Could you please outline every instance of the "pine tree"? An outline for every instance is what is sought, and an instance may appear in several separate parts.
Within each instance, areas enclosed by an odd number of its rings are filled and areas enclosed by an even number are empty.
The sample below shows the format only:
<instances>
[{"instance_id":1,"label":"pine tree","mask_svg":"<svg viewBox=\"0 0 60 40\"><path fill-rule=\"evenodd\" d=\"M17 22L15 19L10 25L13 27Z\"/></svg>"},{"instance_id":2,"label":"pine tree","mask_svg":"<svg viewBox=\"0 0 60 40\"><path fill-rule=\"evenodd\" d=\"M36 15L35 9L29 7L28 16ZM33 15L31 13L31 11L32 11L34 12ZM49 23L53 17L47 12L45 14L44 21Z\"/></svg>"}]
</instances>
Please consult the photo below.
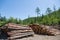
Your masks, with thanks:
<instances>
[{"instance_id":1,"label":"pine tree","mask_svg":"<svg viewBox=\"0 0 60 40\"><path fill-rule=\"evenodd\" d=\"M35 20L36 20L36 24L38 19L39 20L38 18L40 13L40 10L38 6L36 9L37 16Z\"/></svg>"}]
</instances>

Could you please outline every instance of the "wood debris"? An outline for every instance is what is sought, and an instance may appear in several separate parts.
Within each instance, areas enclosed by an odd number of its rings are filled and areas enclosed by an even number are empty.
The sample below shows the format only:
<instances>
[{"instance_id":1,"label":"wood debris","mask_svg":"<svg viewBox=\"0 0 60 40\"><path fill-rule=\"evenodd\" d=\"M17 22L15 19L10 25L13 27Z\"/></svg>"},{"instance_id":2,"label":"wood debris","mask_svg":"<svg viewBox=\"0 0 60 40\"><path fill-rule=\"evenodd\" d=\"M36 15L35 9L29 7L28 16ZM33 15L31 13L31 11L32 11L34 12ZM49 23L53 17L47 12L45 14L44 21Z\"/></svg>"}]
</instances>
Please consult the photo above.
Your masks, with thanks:
<instances>
[{"instance_id":1,"label":"wood debris","mask_svg":"<svg viewBox=\"0 0 60 40\"><path fill-rule=\"evenodd\" d=\"M36 34L42 34L53 35L59 35L60 34L60 30L52 28L51 28L48 26L41 25L37 24L32 24L30 25L29 25Z\"/></svg>"}]
</instances>

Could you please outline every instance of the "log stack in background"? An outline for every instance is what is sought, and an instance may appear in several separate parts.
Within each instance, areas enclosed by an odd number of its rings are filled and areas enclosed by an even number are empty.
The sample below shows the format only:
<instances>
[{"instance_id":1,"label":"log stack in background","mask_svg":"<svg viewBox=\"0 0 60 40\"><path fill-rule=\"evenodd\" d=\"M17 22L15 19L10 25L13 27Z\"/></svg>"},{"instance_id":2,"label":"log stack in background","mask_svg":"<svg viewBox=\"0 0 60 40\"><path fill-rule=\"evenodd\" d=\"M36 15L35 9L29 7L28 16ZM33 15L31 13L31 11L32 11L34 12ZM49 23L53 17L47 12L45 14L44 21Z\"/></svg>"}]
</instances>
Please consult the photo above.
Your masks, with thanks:
<instances>
[{"instance_id":1,"label":"log stack in background","mask_svg":"<svg viewBox=\"0 0 60 40\"><path fill-rule=\"evenodd\" d=\"M9 37L7 38L10 39L15 39L20 38L26 36L31 36L29 35L33 36L34 32L33 31L30 27L26 26L28 27L24 27L21 25L16 24L12 23L9 23L4 26L5 28L6 26L7 33Z\"/></svg>"},{"instance_id":2,"label":"log stack in background","mask_svg":"<svg viewBox=\"0 0 60 40\"><path fill-rule=\"evenodd\" d=\"M36 34L42 34L53 35L59 35L60 34L60 30L52 28L49 26L42 25L36 24L31 24L29 25Z\"/></svg>"}]
</instances>

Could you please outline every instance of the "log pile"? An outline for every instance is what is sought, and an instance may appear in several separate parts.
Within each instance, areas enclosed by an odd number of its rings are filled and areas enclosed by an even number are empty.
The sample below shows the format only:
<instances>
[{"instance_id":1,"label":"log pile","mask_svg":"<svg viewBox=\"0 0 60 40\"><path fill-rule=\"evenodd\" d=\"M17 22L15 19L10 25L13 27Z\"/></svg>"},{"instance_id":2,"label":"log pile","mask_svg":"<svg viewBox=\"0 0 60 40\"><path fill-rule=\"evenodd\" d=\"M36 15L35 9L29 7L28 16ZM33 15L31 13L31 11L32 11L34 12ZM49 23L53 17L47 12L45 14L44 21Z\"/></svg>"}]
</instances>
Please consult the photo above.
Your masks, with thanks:
<instances>
[{"instance_id":1,"label":"log pile","mask_svg":"<svg viewBox=\"0 0 60 40\"><path fill-rule=\"evenodd\" d=\"M29 25L36 34L41 34L52 35L59 35L60 34L60 30L52 28L51 28L48 26L41 25L37 24L31 24Z\"/></svg>"},{"instance_id":2,"label":"log pile","mask_svg":"<svg viewBox=\"0 0 60 40\"><path fill-rule=\"evenodd\" d=\"M30 27L24 27L20 25L11 23L6 24L4 27L7 27L5 29L5 33L6 31L8 35L8 39L15 39L20 38L26 36L31 36L29 35L33 36L34 33Z\"/></svg>"}]
</instances>

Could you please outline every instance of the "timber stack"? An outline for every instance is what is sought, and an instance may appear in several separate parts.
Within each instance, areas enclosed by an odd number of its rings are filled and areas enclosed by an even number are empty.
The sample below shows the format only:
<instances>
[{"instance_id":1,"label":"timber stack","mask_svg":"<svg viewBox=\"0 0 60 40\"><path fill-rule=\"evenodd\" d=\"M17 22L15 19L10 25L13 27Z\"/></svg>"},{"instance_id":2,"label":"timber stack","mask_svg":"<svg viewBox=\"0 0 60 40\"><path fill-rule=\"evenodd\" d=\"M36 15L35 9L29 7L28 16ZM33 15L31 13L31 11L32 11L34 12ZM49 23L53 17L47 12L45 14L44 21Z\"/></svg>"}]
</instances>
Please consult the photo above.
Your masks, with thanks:
<instances>
[{"instance_id":1,"label":"timber stack","mask_svg":"<svg viewBox=\"0 0 60 40\"><path fill-rule=\"evenodd\" d=\"M36 34L40 34L49 35L60 35L60 30L52 28L49 26L42 25L36 24L31 24L29 25Z\"/></svg>"},{"instance_id":2,"label":"timber stack","mask_svg":"<svg viewBox=\"0 0 60 40\"><path fill-rule=\"evenodd\" d=\"M6 30L3 31L7 32L8 36L8 39L16 39L21 38L27 36L33 36L34 32L33 31L30 27L26 26L28 27L24 27L18 24L10 23L9 23L4 26Z\"/></svg>"}]
</instances>

